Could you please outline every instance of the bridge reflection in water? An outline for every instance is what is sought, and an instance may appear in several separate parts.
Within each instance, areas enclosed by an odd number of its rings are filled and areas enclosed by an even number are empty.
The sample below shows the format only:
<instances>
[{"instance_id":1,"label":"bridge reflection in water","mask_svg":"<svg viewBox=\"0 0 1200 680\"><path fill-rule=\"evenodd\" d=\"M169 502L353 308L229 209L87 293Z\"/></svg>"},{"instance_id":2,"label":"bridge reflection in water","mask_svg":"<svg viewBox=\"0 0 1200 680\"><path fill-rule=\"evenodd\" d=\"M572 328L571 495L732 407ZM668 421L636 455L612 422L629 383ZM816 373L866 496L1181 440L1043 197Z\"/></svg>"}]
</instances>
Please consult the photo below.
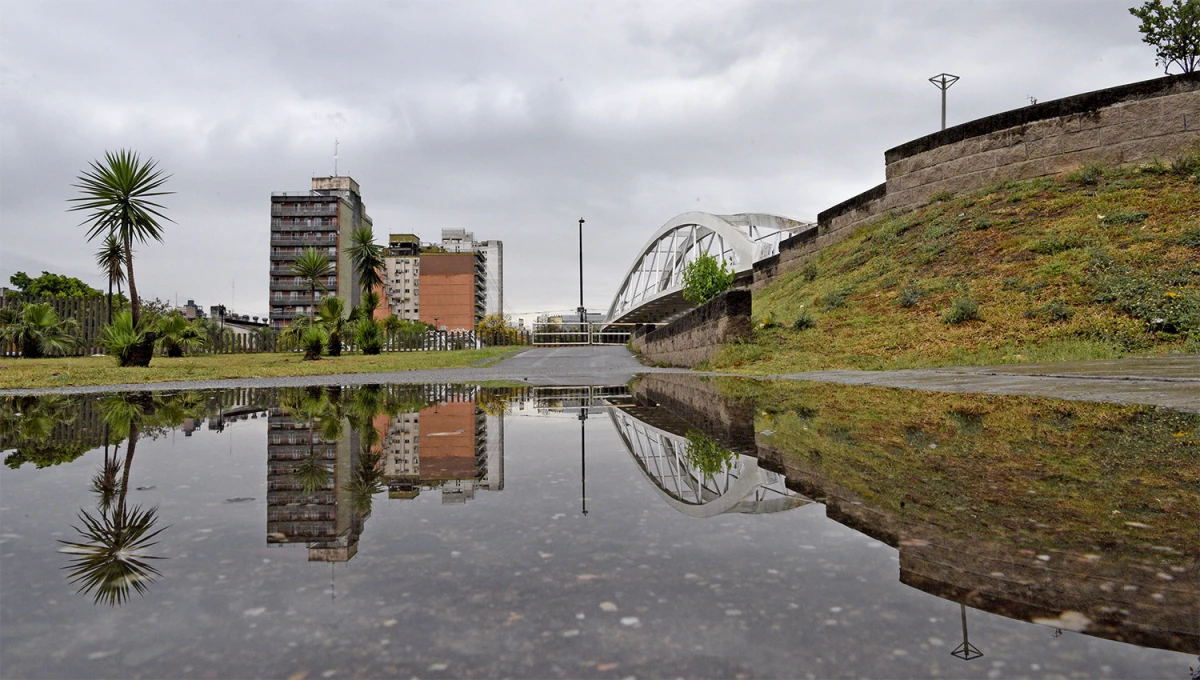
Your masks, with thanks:
<instances>
[{"instance_id":1,"label":"bridge reflection in water","mask_svg":"<svg viewBox=\"0 0 1200 680\"><path fill-rule=\"evenodd\" d=\"M608 413L625 446L638 464L640 470L666 503L683 514L698 518L712 517L727 512L762 514L789 510L812 502L786 488L784 476L759 467L757 458L733 452L721 469L710 475L700 469L689 449L688 433L691 427L688 422L659 407L634 404L616 405Z\"/></svg>"}]
</instances>

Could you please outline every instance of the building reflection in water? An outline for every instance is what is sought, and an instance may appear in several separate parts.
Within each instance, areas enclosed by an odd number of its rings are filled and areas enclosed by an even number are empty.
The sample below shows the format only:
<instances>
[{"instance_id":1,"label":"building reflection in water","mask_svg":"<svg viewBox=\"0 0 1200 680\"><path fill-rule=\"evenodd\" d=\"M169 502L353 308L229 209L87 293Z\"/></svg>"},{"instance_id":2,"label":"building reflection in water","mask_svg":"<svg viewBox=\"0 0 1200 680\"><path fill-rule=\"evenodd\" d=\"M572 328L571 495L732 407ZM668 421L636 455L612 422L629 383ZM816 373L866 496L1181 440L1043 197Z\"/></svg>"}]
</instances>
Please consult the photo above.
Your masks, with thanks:
<instances>
[{"instance_id":1,"label":"building reflection in water","mask_svg":"<svg viewBox=\"0 0 1200 680\"><path fill-rule=\"evenodd\" d=\"M413 500L424 492L438 492L443 504L467 503L479 491L501 491L504 485L504 416L512 399L520 399L520 390L480 388L470 386L424 385L305 390L282 395L268 415L267 536L268 544L305 544L310 561L346 562L355 556L375 492L386 488L389 500Z\"/></svg>"}]
</instances>

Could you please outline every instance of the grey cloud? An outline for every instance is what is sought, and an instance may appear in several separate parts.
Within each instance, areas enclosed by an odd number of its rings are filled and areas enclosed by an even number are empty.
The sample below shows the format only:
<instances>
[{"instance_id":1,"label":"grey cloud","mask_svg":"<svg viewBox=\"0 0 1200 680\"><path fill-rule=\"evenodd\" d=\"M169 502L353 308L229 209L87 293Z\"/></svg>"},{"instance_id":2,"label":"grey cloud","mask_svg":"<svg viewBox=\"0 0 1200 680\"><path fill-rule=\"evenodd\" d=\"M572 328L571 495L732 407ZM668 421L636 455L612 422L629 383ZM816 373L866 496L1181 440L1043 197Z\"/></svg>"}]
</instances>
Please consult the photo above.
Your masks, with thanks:
<instances>
[{"instance_id":1,"label":"grey cloud","mask_svg":"<svg viewBox=\"0 0 1200 680\"><path fill-rule=\"evenodd\" d=\"M0 277L44 261L67 273L91 273L91 245L65 209L75 175L103 150L129 146L156 157L173 176L167 243L142 248L138 283L150 296L195 298L205 304L227 301L236 280L237 306L255 314L266 310L269 191L305 189L310 175L331 173L333 137L341 141L339 169L359 180L378 232L413 231L435 240L441 227L465 227L506 244L506 299L513 311L573 307L576 301L576 219L586 217L587 305L604 307L637 249L657 226L684 210L777 212L803 219L883 180L883 150L936 129L938 94L924 79L944 69L964 76L950 93L951 123L1023 105L1030 94L1043 100L1159 75L1122 2L859 2L584 3L547 1L501 3L3 3L0 41Z\"/></svg>"}]
</instances>

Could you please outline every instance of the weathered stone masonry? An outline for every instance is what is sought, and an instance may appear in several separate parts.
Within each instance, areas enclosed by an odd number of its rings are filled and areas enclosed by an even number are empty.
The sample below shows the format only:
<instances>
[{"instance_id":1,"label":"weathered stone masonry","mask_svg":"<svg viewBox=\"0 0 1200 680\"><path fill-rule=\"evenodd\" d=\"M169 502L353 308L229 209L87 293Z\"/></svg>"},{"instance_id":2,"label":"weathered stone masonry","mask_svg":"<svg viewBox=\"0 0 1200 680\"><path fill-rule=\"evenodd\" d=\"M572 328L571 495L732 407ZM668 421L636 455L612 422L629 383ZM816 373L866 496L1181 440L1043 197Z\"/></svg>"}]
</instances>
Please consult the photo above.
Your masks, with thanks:
<instances>
[{"instance_id":1,"label":"weathered stone masonry","mask_svg":"<svg viewBox=\"0 0 1200 680\"><path fill-rule=\"evenodd\" d=\"M932 196L945 192L956 195L1000 183L1056 175L1090 164L1115 165L1170 159L1200 142L1200 72L1155 79L1036 104L965 123L909 142L885 152L886 182L818 214L818 227L780 243L779 254L755 265L753 288L758 289L781 274L801 266L816 253L848 236L858 227L890 211L904 212L926 204Z\"/></svg>"},{"instance_id":2,"label":"weathered stone masonry","mask_svg":"<svg viewBox=\"0 0 1200 680\"><path fill-rule=\"evenodd\" d=\"M751 338L751 292L744 289L735 289L726 292L695 309L688 312L668 325L646 332L635 332L630 340L634 348L652 361L676 366L691 367L703 361L711 360L722 345Z\"/></svg>"}]
</instances>

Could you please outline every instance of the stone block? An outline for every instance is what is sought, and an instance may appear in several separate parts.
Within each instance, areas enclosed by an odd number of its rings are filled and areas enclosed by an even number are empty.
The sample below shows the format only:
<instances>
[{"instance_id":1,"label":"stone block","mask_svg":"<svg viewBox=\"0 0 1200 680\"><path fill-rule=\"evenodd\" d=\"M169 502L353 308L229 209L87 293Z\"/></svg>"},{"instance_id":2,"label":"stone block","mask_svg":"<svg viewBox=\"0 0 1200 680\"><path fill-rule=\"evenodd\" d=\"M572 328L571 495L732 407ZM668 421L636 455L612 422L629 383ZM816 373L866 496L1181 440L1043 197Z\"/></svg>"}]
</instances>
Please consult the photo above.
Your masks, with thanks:
<instances>
[{"instance_id":1,"label":"stone block","mask_svg":"<svg viewBox=\"0 0 1200 680\"><path fill-rule=\"evenodd\" d=\"M1018 163L1028 160L1028 154L1024 143L1022 143L1001 149L997 149L994 153L995 168Z\"/></svg>"},{"instance_id":2,"label":"stone block","mask_svg":"<svg viewBox=\"0 0 1200 680\"><path fill-rule=\"evenodd\" d=\"M1134 120L1138 120L1161 116L1164 112L1164 104L1178 96L1153 97L1148 99L1139 100L1135 100L1124 103L1122 112L1123 122Z\"/></svg>"},{"instance_id":3,"label":"stone block","mask_svg":"<svg viewBox=\"0 0 1200 680\"><path fill-rule=\"evenodd\" d=\"M1156 159L1167 161L1179 155L1193 145L1200 144L1200 130L1195 131L1184 131L1174 134L1145 139L1126 142L1112 147L1118 151L1121 163L1127 163L1150 162Z\"/></svg>"},{"instance_id":4,"label":"stone block","mask_svg":"<svg viewBox=\"0 0 1200 680\"><path fill-rule=\"evenodd\" d=\"M1027 157L1030 159L1049 157L1061 153L1061 136L1049 136L1028 140L1026 144Z\"/></svg>"},{"instance_id":5,"label":"stone block","mask_svg":"<svg viewBox=\"0 0 1200 680\"><path fill-rule=\"evenodd\" d=\"M1061 136L1061 148L1063 153L1068 153L1097 147L1100 143L1100 130L1093 129L1086 131L1065 134Z\"/></svg>"}]
</instances>

